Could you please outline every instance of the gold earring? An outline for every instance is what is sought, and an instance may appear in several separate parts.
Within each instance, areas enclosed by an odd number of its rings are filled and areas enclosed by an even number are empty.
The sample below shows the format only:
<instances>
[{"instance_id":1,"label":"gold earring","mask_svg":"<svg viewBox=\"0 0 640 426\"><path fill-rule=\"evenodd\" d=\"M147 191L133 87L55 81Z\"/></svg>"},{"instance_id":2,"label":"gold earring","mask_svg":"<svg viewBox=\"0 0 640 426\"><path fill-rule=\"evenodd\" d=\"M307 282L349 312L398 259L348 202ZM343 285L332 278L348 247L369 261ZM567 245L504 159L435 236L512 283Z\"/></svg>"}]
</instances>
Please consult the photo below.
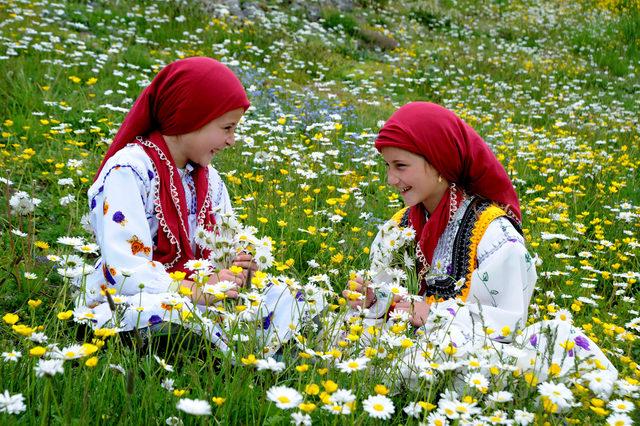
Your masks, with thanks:
<instances>
[{"instance_id":1,"label":"gold earring","mask_svg":"<svg viewBox=\"0 0 640 426\"><path fill-rule=\"evenodd\" d=\"M441 183L442 183L443 180L441 175L439 175L438 178L438 182Z\"/></svg>"}]
</instances>

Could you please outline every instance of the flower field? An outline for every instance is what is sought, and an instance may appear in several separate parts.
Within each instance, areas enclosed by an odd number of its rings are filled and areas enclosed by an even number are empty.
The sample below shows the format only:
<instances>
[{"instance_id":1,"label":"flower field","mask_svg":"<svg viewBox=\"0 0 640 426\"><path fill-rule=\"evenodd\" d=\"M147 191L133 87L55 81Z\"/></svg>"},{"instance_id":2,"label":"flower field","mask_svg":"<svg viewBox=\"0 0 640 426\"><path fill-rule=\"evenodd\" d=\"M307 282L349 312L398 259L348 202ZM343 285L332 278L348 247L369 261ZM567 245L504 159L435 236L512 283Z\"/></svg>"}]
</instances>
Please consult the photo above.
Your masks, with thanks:
<instances>
[{"instance_id":1,"label":"flower field","mask_svg":"<svg viewBox=\"0 0 640 426\"><path fill-rule=\"evenodd\" d=\"M187 1L101 2L0 1L0 268L0 424L379 424L477 425L486 424L632 424L640 418L640 339L640 3L636 0L357 1L345 11L311 2L245 2L242 12ZM315 321L292 331L292 339L275 354L241 326L232 329L231 351L225 353L193 334L142 345L140 336L125 338L108 327L93 332L85 326L87 312L75 311L73 282L91 269L100 251L86 225L87 191L108 144L137 96L161 67L181 57L210 56L230 66L243 82L252 104L237 130L237 144L212 160L226 183L240 223L267 240L269 266L251 280L258 287L272 279L297 290L321 292L323 308ZM552 319L573 323L596 343L618 370L618 378L599 374L597 364L589 373L560 375L554 363L540 375L525 373L517 367L517 347L497 360L492 348L462 358L451 345L439 344L412 330L404 317L393 317L389 328L367 330L357 315L351 315L341 292L351 277L369 268L369 248L379 228L403 206L401 196L386 184L384 163L372 145L379 128L395 109L412 100L437 102L455 111L489 143L513 180L522 205L524 232L530 253L537 258L538 282L529 311L529 324ZM397 361L423 345L433 360L410 386L401 380ZM222 303L218 312L225 324L242 322L243 312L251 307L249 294L247 305ZM181 311L183 321L195 321L191 314ZM580 340L566 345L568 356Z\"/></svg>"}]
</instances>

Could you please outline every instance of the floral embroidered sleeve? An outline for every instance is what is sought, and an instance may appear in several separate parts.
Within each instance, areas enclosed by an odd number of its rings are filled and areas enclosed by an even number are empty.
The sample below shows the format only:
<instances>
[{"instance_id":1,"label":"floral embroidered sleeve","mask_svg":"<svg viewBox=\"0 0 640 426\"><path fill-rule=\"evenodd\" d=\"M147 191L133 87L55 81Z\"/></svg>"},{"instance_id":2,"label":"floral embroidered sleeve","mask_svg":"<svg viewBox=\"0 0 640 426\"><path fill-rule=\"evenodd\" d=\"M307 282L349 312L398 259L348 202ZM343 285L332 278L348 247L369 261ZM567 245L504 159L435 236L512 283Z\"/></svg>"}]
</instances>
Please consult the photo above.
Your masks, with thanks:
<instances>
[{"instance_id":1,"label":"floral embroidered sleeve","mask_svg":"<svg viewBox=\"0 0 640 426\"><path fill-rule=\"evenodd\" d=\"M102 184L95 195L91 198L92 217L97 240L102 252L102 270L105 283L125 296L140 293L142 285L146 293L158 293L167 291L171 279L161 263L152 261L153 241L145 207L145 202L148 196L148 183L152 175L150 170L144 173L145 168L124 163L105 167L100 177Z\"/></svg>"},{"instance_id":2,"label":"floral embroidered sleeve","mask_svg":"<svg viewBox=\"0 0 640 426\"><path fill-rule=\"evenodd\" d=\"M498 218L490 224L478 246L478 266L472 275L470 290L465 303L461 304L455 300L449 300L432 305L427 327L443 320L455 326L465 334L467 338L480 337L487 335L491 338L500 341L510 341L515 330L525 328L529 303L537 278L534 261L526 250L522 238L506 218Z\"/></svg>"}]
</instances>

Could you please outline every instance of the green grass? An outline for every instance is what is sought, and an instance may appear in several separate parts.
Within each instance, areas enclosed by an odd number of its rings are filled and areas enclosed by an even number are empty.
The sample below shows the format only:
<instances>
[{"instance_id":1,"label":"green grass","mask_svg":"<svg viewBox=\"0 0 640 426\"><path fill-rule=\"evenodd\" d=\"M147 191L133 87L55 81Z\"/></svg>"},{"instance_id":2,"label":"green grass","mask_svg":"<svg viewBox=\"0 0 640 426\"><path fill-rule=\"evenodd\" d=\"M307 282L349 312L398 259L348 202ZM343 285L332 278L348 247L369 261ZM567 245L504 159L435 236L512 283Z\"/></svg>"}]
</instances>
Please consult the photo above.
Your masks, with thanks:
<instances>
[{"instance_id":1,"label":"green grass","mask_svg":"<svg viewBox=\"0 0 640 426\"><path fill-rule=\"evenodd\" d=\"M341 290L351 271L368 267L367 249L379 225L401 206L370 143L379 126L398 106L412 100L436 101L456 111L490 142L515 180L523 208L528 247L543 260L530 314L535 322L557 307L572 310L575 324L589 328L624 377L639 379L640 346L637 329L627 325L636 318L640 263L637 243L640 229L638 105L640 14L630 1L624 10L603 11L597 2L463 2L361 2L350 12L323 9L323 21L313 25L284 4L264 4L265 19L255 18L250 22L205 15L193 2L66 2L60 6L0 1L1 67L0 88L0 176L15 182L9 189L0 182L0 313L17 313L23 323L42 327L50 342L63 346L93 338L71 322L58 320L56 314L73 308L68 285L42 256L70 252L55 241L62 235L89 236L79 222L87 210L86 191L111 137L146 80L153 78L153 69L183 56L199 54L240 63L236 68L255 106L238 132L254 139L254 147L239 144L213 161L221 173L236 172L225 180L242 220L275 240L277 261L295 260L292 267L281 272L303 281L316 274L327 273L335 290ZM65 362L63 375L36 379L29 350L37 345L1 323L0 352L16 349L23 355L17 363L0 361L1 390L24 394L27 411L17 416L0 413L0 424L164 424L169 416L179 416L187 423L289 424L290 416L266 400L266 390L277 384L304 390L305 385L331 379L358 395L356 413L342 420L319 408L311 414L315 423L374 423L362 410L361 403L386 376L383 362L352 376L337 372L327 361L303 359L289 346L283 355L288 369L278 375L235 364L197 339L191 348L165 353L176 372L164 372L148 351L123 343L118 336L107 339L95 368L86 367L83 360ZM589 408L592 394L575 392L580 405L564 415L545 414L536 403L536 391L519 380L510 380L508 388L517 397L514 406L538 413L538 423L564 424L566 418L597 425L605 420ZM187 416L176 410L177 396L159 386L165 377L175 378L175 388L187 390L184 397L210 400L217 395L227 399L207 420ZM449 375L435 387L393 395L396 411L392 424L411 422L400 410L409 402L421 400L433 402L452 379ZM8 201L13 191L24 191L42 200L32 216L9 215ZM380 29L400 45L388 50L363 36L362 29ZM329 350L321 336L309 331L310 346ZM277 146L279 155L257 165L252 159L268 152ZM577 240L542 239L543 232L564 234ZM318 179L306 180L296 171L300 168L318 173ZM255 346L237 347L240 357L259 352ZM77 202L61 207L60 197L74 193ZM345 218L335 225L328 219L338 208ZM310 226L326 229L313 235L299 231ZM61 187L57 181L71 177L75 187ZM27 46L12 53L8 44L21 42ZM281 152L285 148L297 154L297 163ZM294 369L305 362L312 366L305 374ZM38 299L43 303L33 310L26 301ZM35 247L35 240L49 243L49 250ZM78 168L68 167L68 160L83 160ZM312 258L322 265L316 270L307 266ZM329 140L325 144L313 138L320 132ZM25 280L24 272L36 273L37 280ZM313 152L326 154L321 162L313 160ZM110 368L109 364L121 364L124 374ZM23 230L28 237L17 237L11 229ZM288 117L280 130L276 127L281 117Z\"/></svg>"}]
</instances>

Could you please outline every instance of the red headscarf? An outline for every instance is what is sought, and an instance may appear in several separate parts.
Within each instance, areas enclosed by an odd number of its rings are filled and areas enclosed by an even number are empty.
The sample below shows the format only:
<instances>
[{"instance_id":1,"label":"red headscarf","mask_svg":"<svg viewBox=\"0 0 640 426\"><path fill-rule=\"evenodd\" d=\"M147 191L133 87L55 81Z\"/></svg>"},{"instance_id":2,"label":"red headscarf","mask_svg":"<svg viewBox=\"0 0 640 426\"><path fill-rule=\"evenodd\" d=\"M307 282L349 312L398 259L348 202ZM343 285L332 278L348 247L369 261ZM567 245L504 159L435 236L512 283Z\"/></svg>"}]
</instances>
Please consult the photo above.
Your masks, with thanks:
<instances>
[{"instance_id":1,"label":"red headscarf","mask_svg":"<svg viewBox=\"0 0 640 426\"><path fill-rule=\"evenodd\" d=\"M393 114L380 131L374 146L380 151L383 147L397 147L424 157L446 180L455 184L469 193L481 196L499 204L520 221L521 215L517 194L505 170L488 146L471 127L451 111L437 104L422 102L413 102L403 106ZM420 203L410 208L410 220L416 231L416 236L426 260L431 263L438 240L449 222L450 202L449 188L427 220L424 204Z\"/></svg>"},{"instance_id":2,"label":"red headscarf","mask_svg":"<svg viewBox=\"0 0 640 426\"><path fill-rule=\"evenodd\" d=\"M136 136L143 136L143 141L137 141L153 161L159 180L159 192L155 210L160 222L157 245L153 252L153 259L165 264L169 271L181 269L185 262L195 257L190 244L185 194L173 159L162 135L182 135L199 129L214 119L230 111L240 108L247 109L250 104L241 82L230 69L218 61L204 57L192 57L174 62L163 68L138 98L127 115L108 150L94 179L98 177L107 160L128 144L136 141ZM196 165L193 174L198 204L198 224L205 226L215 223L208 194L208 169Z\"/></svg>"}]
</instances>

